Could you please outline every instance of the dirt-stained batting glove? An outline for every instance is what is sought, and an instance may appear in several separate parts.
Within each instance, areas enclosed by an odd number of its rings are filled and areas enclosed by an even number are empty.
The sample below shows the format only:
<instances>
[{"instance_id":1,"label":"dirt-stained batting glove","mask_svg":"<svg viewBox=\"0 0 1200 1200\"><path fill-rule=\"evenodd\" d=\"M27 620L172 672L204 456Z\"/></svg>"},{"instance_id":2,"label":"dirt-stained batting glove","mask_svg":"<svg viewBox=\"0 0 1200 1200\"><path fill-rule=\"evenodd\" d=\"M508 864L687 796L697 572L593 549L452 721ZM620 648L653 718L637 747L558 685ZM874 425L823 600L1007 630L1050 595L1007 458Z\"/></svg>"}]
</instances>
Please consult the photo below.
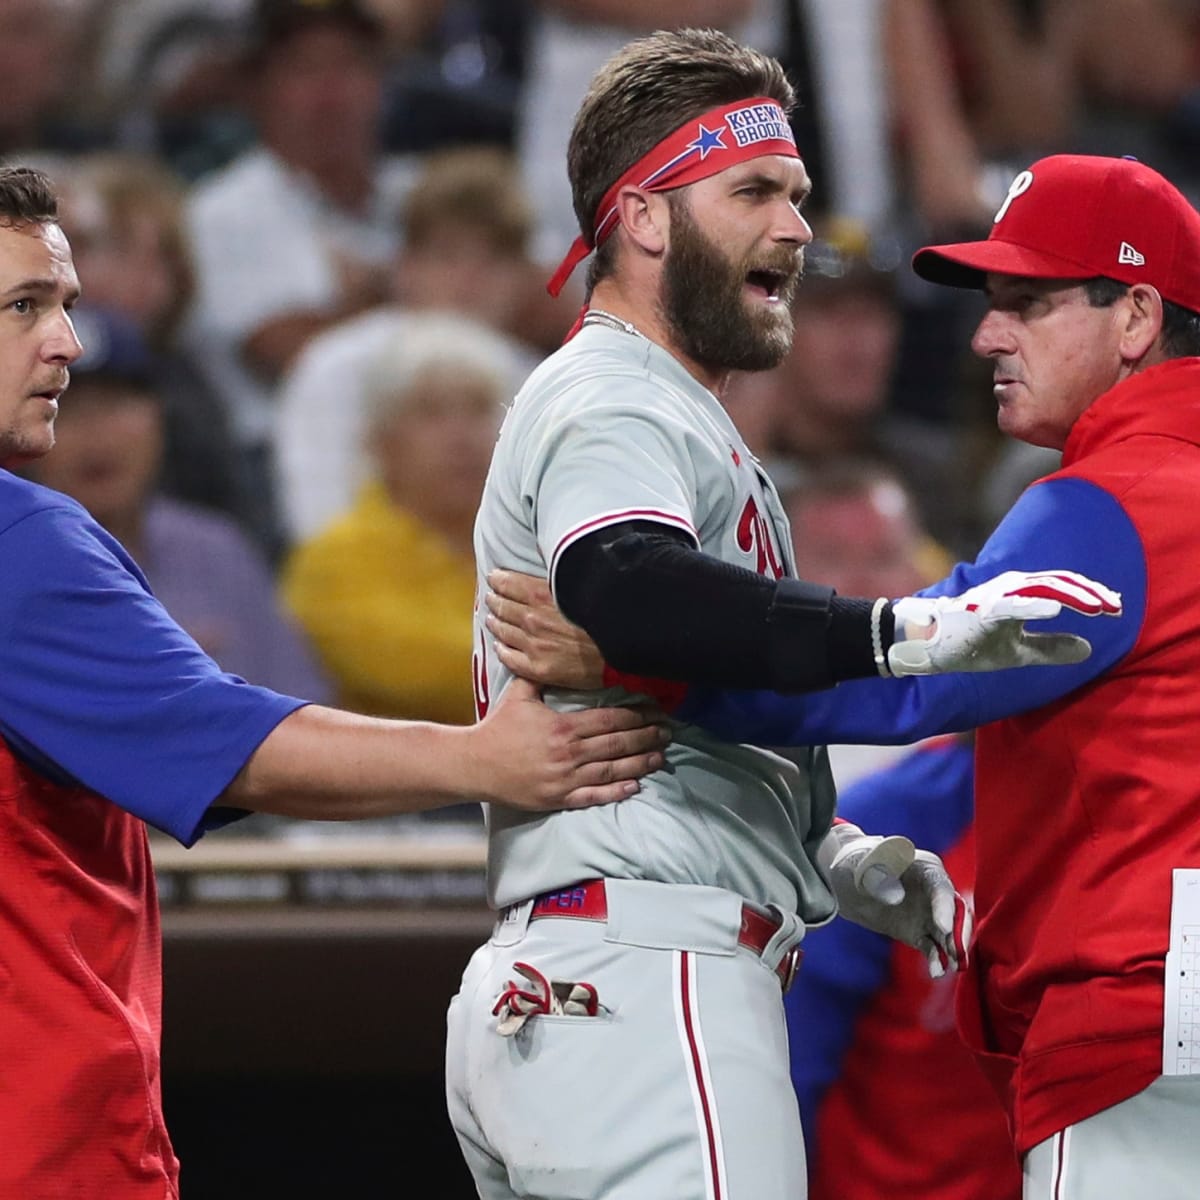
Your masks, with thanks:
<instances>
[{"instance_id":1,"label":"dirt-stained batting glove","mask_svg":"<svg viewBox=\"0 0 1200 1200\"><path fill-rule=\"evenodd\" d=\"M842 916L864 927L915 947L926 956L930 977L939 978L948 970L962 970L966 968L971 929L971 908L957 892L938 855L916 848L908 838L897 836L883 837L868 835L851 822L837 822L821 845L818 860L827 872Z\"/></svg>"},{"instance_id":2,"label":"dirt-stained batting glove","mask_svg":"<svg viewBox=\"0 0 1200 1200\"><path fill-rule=\"evenodd\" d=\"M1027 572L1007 571L955 597L905 597L892 604L897 639L887 652L887 667L895 676L984 671L1035 665L1063 665L1084 661L1092 651L1088 640L1066 633L1037 634L1026 632L1025 621L1054 618L1065 608L1086 615L1121 615L1121 595L1077 573L1068 571Z\"/></svg>"},{"instance_id":3,"label":"dirt-stained batting glove","mask_svg":"<svg viewBox=\"0 0 1200 1200\"><path fill-rule=\"evenodd\" d=\"M520 1031L529 1018L539 1015L596 1017L601 1008L595 986L588 982L549 979L540 971L526 962L516 961L513 968L523 978L517 981L509 980L494 1004L493 1015L500 1017L496 1030L503 1036L511 1036Z\"/></svg>"}]
</instances>

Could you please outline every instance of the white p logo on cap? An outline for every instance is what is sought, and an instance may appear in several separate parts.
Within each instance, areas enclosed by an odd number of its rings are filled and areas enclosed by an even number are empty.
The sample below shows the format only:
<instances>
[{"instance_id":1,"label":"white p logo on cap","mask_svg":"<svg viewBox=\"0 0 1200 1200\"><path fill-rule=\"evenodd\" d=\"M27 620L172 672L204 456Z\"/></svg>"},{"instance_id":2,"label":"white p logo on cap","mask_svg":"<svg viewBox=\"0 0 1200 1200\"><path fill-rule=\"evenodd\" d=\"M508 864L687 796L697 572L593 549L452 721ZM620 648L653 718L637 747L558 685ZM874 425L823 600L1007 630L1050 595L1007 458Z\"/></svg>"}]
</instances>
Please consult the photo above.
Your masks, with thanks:
<instances>
[{"instance_id":1,"label":"white p logo on cap","mask_svg":"<svg viewBox=\"0 0 1200 1200\"><path fill-rule=\"evenodd\" d=\"M1004 217L1013 201L1018 197L1028 191L1035 179L1031 170L1023 170L1012 181L1005 198L994 218L993 223L999 223Z\"/></svg>"}]
</instances>

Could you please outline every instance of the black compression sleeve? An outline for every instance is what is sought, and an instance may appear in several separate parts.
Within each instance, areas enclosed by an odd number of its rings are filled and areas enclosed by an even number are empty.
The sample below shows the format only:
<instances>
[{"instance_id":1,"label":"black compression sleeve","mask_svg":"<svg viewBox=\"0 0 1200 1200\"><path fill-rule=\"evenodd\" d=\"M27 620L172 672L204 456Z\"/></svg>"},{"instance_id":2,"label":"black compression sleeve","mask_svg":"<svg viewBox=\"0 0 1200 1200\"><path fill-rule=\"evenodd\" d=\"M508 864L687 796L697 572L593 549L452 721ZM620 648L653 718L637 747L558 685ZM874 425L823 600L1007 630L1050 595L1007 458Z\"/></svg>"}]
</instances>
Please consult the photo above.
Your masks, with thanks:
<instances>
[{"instance_id":1,"label":"black compression sleeve","mask_svg":"<svg viewBox=\"0 0 1200 1200\"><path fill-rule=\"evenodd\" d=\"M626 522L599 530L571 545L562 555L555 576L555 595L564 614L589 633L610 665L620 671L715 686L802 691L822 688L844 679L876 674L870 631L871 600L837 597L831 589L792 579L774 581L696 551L683 533L650 522ZM894 627L889 606L885 608L881 625L883 650L891 645Z\"/></svg>"}]
</instances>

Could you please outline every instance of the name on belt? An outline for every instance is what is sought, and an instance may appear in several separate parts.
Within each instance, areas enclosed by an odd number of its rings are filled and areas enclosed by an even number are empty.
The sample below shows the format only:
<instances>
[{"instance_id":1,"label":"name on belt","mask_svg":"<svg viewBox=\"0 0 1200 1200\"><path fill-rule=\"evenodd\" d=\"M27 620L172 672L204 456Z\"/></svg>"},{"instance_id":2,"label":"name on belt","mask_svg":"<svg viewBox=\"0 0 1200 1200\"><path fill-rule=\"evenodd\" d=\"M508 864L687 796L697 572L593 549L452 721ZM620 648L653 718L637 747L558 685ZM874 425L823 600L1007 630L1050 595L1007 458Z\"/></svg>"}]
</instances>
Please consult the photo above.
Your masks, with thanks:
<instances>
[{"instance_id":1,"label":"name on belt","mask_svg":"<svg viewBox=\"0 0 1200 1200\"><path fill-rule=\"evenodd\" d=\"M759 104L732 111L726 115L726 123L739 147L767 140L782 139L794 144L794 135L780 108L773 104Z\"/></svg>"},{"instance_id":2,"label":"name on belt","mask_svg":"<svg viewBox=\"0 0 1200 1200\"><path fill-rule=\"evenodd\" d=\"M583 887L574 888L544 895L539 899L537 907L541 909L554 908L566 910L582 908L585 902L586 891Z\"/></svg>"}]
</instances>

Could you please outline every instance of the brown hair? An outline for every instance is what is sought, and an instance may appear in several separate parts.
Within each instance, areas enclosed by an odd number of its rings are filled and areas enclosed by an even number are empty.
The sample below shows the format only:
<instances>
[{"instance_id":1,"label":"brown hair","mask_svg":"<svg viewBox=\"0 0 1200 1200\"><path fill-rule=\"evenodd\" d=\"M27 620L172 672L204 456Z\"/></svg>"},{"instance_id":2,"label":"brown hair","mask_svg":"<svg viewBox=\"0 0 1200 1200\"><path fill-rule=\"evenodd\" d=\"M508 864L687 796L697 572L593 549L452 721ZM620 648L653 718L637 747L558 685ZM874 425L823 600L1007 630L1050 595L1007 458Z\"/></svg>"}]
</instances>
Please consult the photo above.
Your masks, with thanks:
<instances>
[{"instance_id":1,"label":"brown hair","mask_svg":"<svg viewBox=\"0 0 1200 1200\"><path fill-rule=\"evenodd\" d=\"M407 198L402 215L405 239L409 245L419 246L428 241L434 231L450 223L484 232L495 251L517 257L525 255L533 227L532 211L524 193L518 171L512 155L499 147L461 147L433 153L428 157L421 176Z\"/></svg>"},{"instance_id":2,"label":"brown hair","mask_svg":"<svg viewBox=\"0 0 1200 1200\"><path fill-rule=\"evenodd\" d=\"M631 41L596 73L576 115L568 148L568 170L575 213L584 236L590 235L597 208L606 191L634 164L675 129L712 108L759 95L774 99L789 114L796 98L781 63L712 29L686 29L659 32ZM611 271L611 239L597 253L589 274L589 287Z\"/></svg>"},{"instance_id":3,"label":"brown hair","mask_svg":"<svg viewBox=\"0 0 1200 1200\"><path fill-rule=\"evenodd\" d=\"M173 297L157 328L150 331L157 340L168 341L174 336L193 298L195 287L195 264L185 216L186 182L171 168L153 157L136 152L98 151L78 159L76 177L70 182L81 191L81 206L87 210L89 195L99 202L96 221L79 220L78 226L67 230L72 241L82 246L87 239L126 234L141 216L151 217L160 232L163 253L174 279ZM65 195L69 201L73 193L69 184ZM72 217L72 206L68 204L67 217Z\"/></svg>"},{"instance_id":4,"label":"brown hair","mask_svg":"<svg viewBox=\"0 0 1200 1200\"><path fill-rule=\"evenodd\" d=\"M58 222L58 199L50 178L43 172L34 168L19 166L0 166L0 226L18 226Z\"/></svg>"}]
</instances>

